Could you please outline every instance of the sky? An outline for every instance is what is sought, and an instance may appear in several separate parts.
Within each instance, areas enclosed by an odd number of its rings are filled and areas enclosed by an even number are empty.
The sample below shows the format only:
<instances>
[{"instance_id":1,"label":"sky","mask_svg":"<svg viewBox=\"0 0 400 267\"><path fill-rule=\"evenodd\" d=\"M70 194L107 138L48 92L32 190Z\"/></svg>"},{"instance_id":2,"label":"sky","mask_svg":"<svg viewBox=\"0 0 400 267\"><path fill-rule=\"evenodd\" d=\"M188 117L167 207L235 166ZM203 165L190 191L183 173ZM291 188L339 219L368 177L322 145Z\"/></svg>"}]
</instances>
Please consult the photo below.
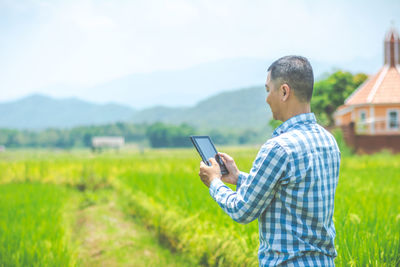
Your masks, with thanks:
<instances>
[{"instance_id":1,"label":"sky","mask_svg":"<svg viewBox=\"0 0 400 267\"><path fill-rule=\"evenodd\" d=\"M180 70L209 62L239 58L276 58L289 54L300 54L314 60L333 64L361 60L369 61L383 58L383 37L392 24L399 29L400 23L400 1L348 1L342 0L330 1L282 0L278 1L242 0L147 0L139 1L71 0L67 1L51 0L0 0L0 101L7 101L35 93L45 93L56 97L75 96L80 97L80 88L91 88L130 74ZM380 67L380 60L375 69Z\"/></svg>"}]
</instances>

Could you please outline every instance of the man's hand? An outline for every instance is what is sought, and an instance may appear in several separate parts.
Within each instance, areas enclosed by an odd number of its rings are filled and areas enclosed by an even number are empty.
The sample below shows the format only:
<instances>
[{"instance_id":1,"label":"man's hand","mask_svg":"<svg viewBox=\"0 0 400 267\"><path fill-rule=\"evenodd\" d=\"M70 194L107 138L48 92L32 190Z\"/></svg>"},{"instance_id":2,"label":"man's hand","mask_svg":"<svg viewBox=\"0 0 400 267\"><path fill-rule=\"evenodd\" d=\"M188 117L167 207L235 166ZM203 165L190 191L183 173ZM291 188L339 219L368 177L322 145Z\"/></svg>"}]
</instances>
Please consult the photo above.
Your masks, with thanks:
<instances>
[{"instance_id":1,"label":"man's hand","mask_svg":"<svg viewBox=\"0 0 400 267\"><path fill-rule=\"evenodd\" d=\"M211 166L207 166L203 161L201 161L199 175L203 183L208 187L210 187L211 182L215 179L220 179L221 177L221 173L219 165L214 158L210 158L209 160L212 165Z\"/></svg>"},{"instance_id":2,"label":"man's hand","mask_svg":"<svg viewBox=\"0 0 400 267\"><path fill-rule=\"evenodd\" d=\"M229 173L222 176L222 181L228 183L235 185L237 184L238 178L240 172L235 163L234 159L227 154L223 153L218 153L218 154L223 161Z\"/></svg>"}]
</instances>

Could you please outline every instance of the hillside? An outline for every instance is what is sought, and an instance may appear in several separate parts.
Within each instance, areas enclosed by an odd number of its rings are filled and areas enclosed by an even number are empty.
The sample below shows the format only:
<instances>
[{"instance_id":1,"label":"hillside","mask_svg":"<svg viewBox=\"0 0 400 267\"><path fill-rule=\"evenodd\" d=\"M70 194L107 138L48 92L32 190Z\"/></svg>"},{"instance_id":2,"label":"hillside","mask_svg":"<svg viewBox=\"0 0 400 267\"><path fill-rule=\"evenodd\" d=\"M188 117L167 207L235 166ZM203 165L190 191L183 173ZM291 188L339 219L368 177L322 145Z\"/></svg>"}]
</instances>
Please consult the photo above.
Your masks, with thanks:
<instances>
[{"instance_id":1,"label":"hillside","mask_svg":"<svg viewBox=\"0 0 400 267\"><path fill-rule=\"evenodd\" d=\"M227 91L205 99L199 102L194 107L179 108L155 107L136 112L133 116L133 122L148 122L150 123L158 121L177 124L185 122L198 127L207 129L214 128L234 128L243 129L247 128L258 129L264 128L268 123L271 118L271 113L269 108L265 101L266 95L265 89L261 87L253 87L232 91Z\"/></svg>"},{"instance_id":2,"label":"hillside","mask_svg":"<svg viewBox=\"0 0 400 267\"><path fill-rule=\"evenodd\" d=\"M239 130L250 128L255 130L265 128L271 116L269 108L265 102L266 93L264 88L259 87L250 88L224 92L205 99L190 107L173 108L169 107L154 107L138 111L131 108L117 104L95 104L74 98L64 99L56 99L41 95L34 95L12 102L0 103L0 114L4 114L0 118L0 128L6 128L38 130L48 128L69 128L84 125L96 125L117 122L151 123L160 122L175 124L187 123L202 129L235 129Z\"/></svg>"},{"instance_id":3,"label":"hillside","mask_svg":"<svg viewBox=\"0 0 400 267\"><path fill-rule=\"evenodd\" d=\"M119 121L126 121L135 113L134 109L125 106L114 104L95 104L74 98L62 99L58 99L36 94L11 102L0 103L0 128L33 129L37 130L51 127L58 128L65 128L83 125L102 124Z\"/></svg>"}]
</instances>

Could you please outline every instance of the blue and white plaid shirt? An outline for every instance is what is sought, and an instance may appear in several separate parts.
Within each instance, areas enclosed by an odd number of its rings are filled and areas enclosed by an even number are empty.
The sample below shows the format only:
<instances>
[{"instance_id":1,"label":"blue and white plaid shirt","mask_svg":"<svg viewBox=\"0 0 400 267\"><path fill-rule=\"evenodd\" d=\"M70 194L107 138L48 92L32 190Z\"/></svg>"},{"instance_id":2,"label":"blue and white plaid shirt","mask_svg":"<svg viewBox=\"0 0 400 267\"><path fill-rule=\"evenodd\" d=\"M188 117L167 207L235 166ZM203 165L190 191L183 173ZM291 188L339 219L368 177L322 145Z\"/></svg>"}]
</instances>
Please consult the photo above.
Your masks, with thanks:
<instances>
[{"instance_id":1,"label":"blue and white plaid shirt","mask_svg":"<svg viewBox=\"0 0 400 267\"><path fill-rule=\"evenodd\" d=\"M236 193L228 187L219 179L214 179L210 186L210 193L213 198L232 219L240 223L248 223L259 218L260 244L258 255L260 266L275 266L281 264L287 266L334 266L334 259L337 255L334 245L335 231L333 220L334 202L334 196L338 181L340 161L340 152L334 137L317 123L313 112L294 116L279 126L274 132L272 138L262 146L254 162L249 174L241 172L238 180Z\"/></svg>"}]
</instances>

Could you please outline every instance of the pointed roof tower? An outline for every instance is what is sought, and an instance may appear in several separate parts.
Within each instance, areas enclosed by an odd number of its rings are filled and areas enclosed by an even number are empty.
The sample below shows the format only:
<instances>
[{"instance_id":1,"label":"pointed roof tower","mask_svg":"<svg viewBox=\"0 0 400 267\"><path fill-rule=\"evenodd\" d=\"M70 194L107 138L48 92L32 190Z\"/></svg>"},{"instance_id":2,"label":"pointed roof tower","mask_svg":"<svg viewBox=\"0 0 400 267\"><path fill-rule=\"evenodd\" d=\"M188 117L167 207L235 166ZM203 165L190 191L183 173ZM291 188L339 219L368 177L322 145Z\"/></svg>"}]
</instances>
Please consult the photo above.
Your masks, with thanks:
<instances>
[{"instance_id":1,"label":"pointed roof tower","mask_svg":"<svg viewBox=\"0 0 400 267\"><path fill-rule=\"evenodd\" d=\"M385 36L384 45L384 65L377 74L373 75L362 84L360 86L355 92L346 99L345 106L369 104L379 104L400 103L400 40L399 35L395 28L392 26Z\"/></svg>"},{"instance_id":2,"label":"pointed roof tower","mask_svg":"<svg viewBox=\"0 0 400 267\"><path fill-rule=\"evenodd\" d=\"M385 40L384 52L385 52L384 64L389 66L391 67L395 67L396 65L400 65L400 42L399 35L395 28L393 26L388 32L386 35Z\"/></svg>"}]
</instances>

